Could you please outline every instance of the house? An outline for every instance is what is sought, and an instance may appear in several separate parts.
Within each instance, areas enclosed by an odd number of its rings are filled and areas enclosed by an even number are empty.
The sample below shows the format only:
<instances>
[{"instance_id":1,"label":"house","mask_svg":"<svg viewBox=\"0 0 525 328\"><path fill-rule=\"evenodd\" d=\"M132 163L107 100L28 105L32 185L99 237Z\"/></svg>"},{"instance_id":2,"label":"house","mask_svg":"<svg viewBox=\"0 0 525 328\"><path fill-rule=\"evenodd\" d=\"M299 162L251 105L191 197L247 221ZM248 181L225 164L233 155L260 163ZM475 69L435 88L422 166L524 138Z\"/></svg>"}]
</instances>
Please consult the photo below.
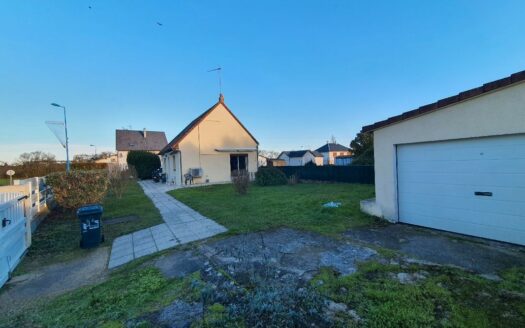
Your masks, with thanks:
<instances>
[{"instance_id":1,"label":"house","mask_svg":"<svg viewBox=\"0 0 525 328\"><path fill-rule=\"evenodd\" d=\"M395 222L401 222L518 244L525 245L525 70L505 78L497 80L362 128L362 132L372 132L374 136L375 180L375 200L362 201L362 208L368 212Z\"/></svg>"},{"instance_id":2,"label":"house","mask_svg":"<svg viewBox=\"0 0 525 328\"><path fill-rule=\"evenodd\" d=\"M156 131L148 131L144 129L142 130L116 130L116 140L117 160L118 164L124 167L127 167L127 156L130 151L147 151L156 154L168 143L164 132Z\"/></svg>"},{"instance_id":3,"label":"house","mask_svg":"<svg viewBox=\"0 0 525 328\"><path fill-rule=\"evenodd\" d=\"M352 155L352 153L350 149L340 144L334 143L327 143L321 147L316 150L317 152L322 154L324 158L323 163L325 165L331 165L335 164L335 158L338 156L348 156Z\"/></svg>"},{"instance_id":4,"label":"house","mask_svg":"<svg viewBox=\"0 0 525 328\"><path fill-rule=\"evenodd\" d=\"M351 164L353 160L353 156L351 155L342 155L344 156L339 156L335 157L335 163L333 163L337 166L346 166L351 165Z\"/></svg>"},{"instance_id":5,"label":"house","mask_svg":"<svg viewBox=\"0 0 525 328\"><path fill-rule=\"evenodd\" d=\"M259 167L266 166L268 165L268 162L269 158L265 156L259 154L258 157L258 163Z\"/></svg>"},{"instance_id":6,"label":"house","mask_svg":"<svg viewBox=\"0 0 525 328\"><path fill-rule=\"evenodd\" d=\"M218 102L195 119L178 134L170 143L165 145L158 154L162 156L163 171L166 175L167 182L177 185L182 185L185 181L185 174L192 174L194 183L214 183L231 182L231 177L240 172L247 172L252 178L258 167L258 142L254 137L225 104L223 95L221 94Z\"/></svg>"},{"instance_id":7,"label":"house","mask_svg":"<svg viewBox=\"0 0 525 328\"><path fill-rule=\"evenodd\" d=\"M284 160L287 166L303 166L308 163L312 162L319 166L323 164L323 155L317 152L309 150L302 150L298 151L283 151L278 157L278 159Z\"/></svg>"},{"instance_id":8,"label":"house","mask_svg":"<svg viewBox=\"0 0 525 328\"><path fill-rule=\"evenodd\" d=\"M268 158L267 161L267 166L274 167L286 166L287 164L285 160L276 158Z\"/></svg>"},{"instance_id":9,"label":"house","mask_svg":"<svg viewBox=\"0 0 525 328\"><path fill-rule=\"evenodd\" d=\"M118 155L116 154L107 154L107 156L102 156L96 159L95 158L95 163L108 164L117 164L118 162Z\"/></svg>"}]
</instances>

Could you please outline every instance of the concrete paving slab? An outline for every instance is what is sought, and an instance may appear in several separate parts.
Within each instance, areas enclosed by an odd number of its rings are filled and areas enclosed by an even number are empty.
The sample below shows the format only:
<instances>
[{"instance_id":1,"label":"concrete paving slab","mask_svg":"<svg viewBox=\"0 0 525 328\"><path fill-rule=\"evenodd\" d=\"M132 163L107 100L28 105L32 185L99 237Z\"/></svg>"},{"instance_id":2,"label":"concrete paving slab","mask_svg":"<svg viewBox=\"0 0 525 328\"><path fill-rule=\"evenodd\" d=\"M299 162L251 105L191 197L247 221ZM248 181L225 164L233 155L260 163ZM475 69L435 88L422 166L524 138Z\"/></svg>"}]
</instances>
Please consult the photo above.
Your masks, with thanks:
<instances>
[{"instance_id":1,"label":"concrete paving slab","mask_svg":"<svg viewBox=\"0 0 525 328\"><path fill-rule=\"evenodd\" d=\"M139 257L151 254L155 252L176 246L180 244L187 243L202 239L208 238L214 235L227 231L226 228L209 219L167 194L166 192L175 188L171 186L151 181L140 181L139 183L148 197L153 201L154 205L158 208L165 223L137 231L127 235L116 238L114 241L108 266L108 268L113 268L119 266Z\"/></svg>"}]
</instances>

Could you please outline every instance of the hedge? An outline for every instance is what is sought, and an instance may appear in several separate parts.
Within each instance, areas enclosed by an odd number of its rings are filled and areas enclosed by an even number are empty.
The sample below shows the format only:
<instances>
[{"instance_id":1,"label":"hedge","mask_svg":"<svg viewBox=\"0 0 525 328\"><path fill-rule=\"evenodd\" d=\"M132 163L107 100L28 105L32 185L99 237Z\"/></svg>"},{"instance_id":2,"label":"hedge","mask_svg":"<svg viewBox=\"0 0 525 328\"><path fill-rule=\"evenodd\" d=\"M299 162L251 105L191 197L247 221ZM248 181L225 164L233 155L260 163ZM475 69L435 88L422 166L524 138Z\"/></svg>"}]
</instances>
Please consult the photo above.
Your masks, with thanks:
<instances>
[{"instance_id":1,"label":"hedge","mask_svg":"<svg viewBox=\"0 0 525 328\"><path fill-rule=\"evenodd\" d=\"M260 167L255 175L255 180L256 184L263 186L278 185L282 185L287 184L287 179L285 174L281 171L275 167Z\"/></svg>"},{"instance_id":2,"label":"hedge","mask_svg":"<svg viewBox=\"0 0 525 328\"><path fill-rule=\"evenodd\" d=\"M5 178L7 170L13 170L17 173L13 177L13 179L21 179L40 176L41 177L56 172L64 172L66 168L66 163L54 162L51 163L47 162L40 163L36 162L32 162L24 165L10 165L0 166L0 178ZM106 163L82 162L71 162L71 170L100 170L108 168Z\"/></svg>"},{"instance_id":3,"label":"hedge","mask_svg":"<svg viewBox=\"0 0 525 328\"><path fill-rule=\"evenodd\" d=\"M108 186L108 180L107 171L103 170L98 170L84 171L79 170L71 171L68 175L64 172L58 172L50 174L46 177L46 182L52 189L54 198L58 205L66 209L73 210L85 204L100 203L106 194Z\"/></svg>"},{"instance_id":4,"label":"hedge","mask_svg":"<svg viewBox=\"0 0 525 328\"><path fill-rule=\"evenodd\" d=\"M159 156L146 151L130 151L127 156L127 161L128 165L133 166L137 173L138 179L151 179L153 171L161 167L160 159Z\"/></svg>"}]
</instances>

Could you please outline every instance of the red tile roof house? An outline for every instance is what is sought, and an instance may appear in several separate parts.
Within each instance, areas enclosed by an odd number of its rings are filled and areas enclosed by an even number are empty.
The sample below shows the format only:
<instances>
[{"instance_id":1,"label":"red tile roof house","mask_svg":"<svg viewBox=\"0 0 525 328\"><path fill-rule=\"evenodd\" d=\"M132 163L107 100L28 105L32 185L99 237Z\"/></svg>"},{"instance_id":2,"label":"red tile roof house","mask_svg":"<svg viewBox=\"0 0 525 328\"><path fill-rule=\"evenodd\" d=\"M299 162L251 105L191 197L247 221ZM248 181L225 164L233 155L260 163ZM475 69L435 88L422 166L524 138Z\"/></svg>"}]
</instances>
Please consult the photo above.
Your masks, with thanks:
<instances>
[{"instance_id":1,"label":"red tile roof house","mask_svg":"<svg viewBox=\"0 0 525 328\"><path fill-rule=\"evenodd\" d=\"M129 152L134 150L139 151L147 151L156 154L168 143L164 132L156 131L148 131L144 129L142 130L116 130L116 139L117 163L123 167L127 167L127 156Z\"/></svg>"},{"instance_id":2,"label":"red tile roof house","mask_svg":"<svg viewBox=\"0 0 525 328\"><path fill-rule=\"evenodd\" d=\"M509 76L370 125L363 127L362 132L374 133L375 181L376 199L362 202L362 209L369 213L394 222L401 222L501 241L525 245L525 70Z\"/></svg>"}]
</instances>

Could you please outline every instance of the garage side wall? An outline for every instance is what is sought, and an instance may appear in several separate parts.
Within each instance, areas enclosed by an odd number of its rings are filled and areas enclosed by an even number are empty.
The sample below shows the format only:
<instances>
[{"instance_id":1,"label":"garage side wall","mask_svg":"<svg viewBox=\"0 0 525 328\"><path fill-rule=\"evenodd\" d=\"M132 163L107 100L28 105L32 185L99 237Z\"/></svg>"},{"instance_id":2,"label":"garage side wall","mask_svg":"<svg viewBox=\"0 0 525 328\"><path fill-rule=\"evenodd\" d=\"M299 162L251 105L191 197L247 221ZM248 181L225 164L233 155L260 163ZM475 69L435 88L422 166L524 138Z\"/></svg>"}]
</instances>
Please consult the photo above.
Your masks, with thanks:
<instances>
[{"instance_id":1,"label":"garage side wall","mask_svg":"<svg viewBox=\"0 0 525 328\"><path fill-rule=\"evenodd\" d=\"M396 162L396 145L401 144L470 138L512 134L525 133L525 82L456 104L440 110L373 131L374 133L375 177L376 203L381 210L384 218L391 221L398 221L397 197Z\"/></svg>"}]
</instances>

